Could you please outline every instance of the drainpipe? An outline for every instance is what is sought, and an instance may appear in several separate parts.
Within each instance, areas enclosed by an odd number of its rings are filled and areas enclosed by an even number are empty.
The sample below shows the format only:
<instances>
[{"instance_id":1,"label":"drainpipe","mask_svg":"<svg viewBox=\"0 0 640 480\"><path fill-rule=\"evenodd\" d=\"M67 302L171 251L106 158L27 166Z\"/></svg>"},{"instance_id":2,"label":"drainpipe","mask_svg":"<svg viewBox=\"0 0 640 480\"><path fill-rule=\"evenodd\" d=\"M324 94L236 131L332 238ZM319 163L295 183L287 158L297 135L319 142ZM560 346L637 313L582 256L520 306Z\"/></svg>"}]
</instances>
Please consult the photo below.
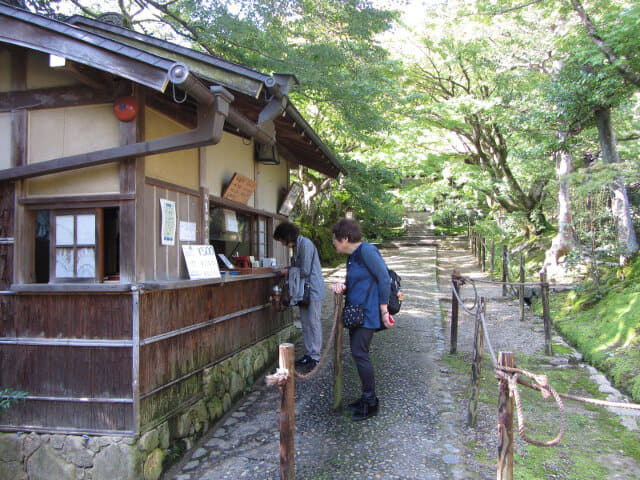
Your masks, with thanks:
<instances>
[{"instance_id":1,"label":"drainpipe","mask_svg":"<svg viewBox=\"0 0 640 480\"><path fill-rule=\"evenodd\" d=\"M275 126L260 122L256 124L230 104L226 120L242 133L253 138L255 142L262 144L273 145L276 143L275 134ZM190 95L200 103L208 103L212 101L211 94L207 88L189 72L188 66L177 61L169 70L169 80L174 84Z\"/></svg>"},{"instance_id":2,"label":"drainpipe","mask_svg":"<svg viewBox=\"0 0 640 480\"><path fill-rule=\"evenodd\" d=\"M13 180L50 174L73 169L105 164L136 157L164 153L220 143L222 136L225 119L228 115L229 105L233 100L233 96L222 87L212 87L203 98L208 101L198 105L198 114L197 127L192 130L165 137L77 155L59 158L43 162L16 167L0 171L0 180Z\"/></svg>"}]
</instances>

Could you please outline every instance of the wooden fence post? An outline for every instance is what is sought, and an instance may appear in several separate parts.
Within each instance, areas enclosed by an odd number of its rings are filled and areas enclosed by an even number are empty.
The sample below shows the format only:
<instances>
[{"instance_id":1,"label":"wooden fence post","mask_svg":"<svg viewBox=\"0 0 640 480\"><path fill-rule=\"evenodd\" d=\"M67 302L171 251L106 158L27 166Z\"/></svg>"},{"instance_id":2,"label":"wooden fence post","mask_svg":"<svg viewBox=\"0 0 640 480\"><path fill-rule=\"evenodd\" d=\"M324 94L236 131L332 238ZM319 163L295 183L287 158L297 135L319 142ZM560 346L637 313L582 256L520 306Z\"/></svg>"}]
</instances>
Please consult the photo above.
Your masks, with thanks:
<instances>
[{"instance_id":1,"label":"wooden fence post","mask_svg":"<svg viewBox=\"0 0 640 480\"><path fill-rule=\"evenodd\" d=\"M486 244L483 240L481 243L481 268L482 272L486 272Z\"/></svg>"},{"instance_id":2,"label":"wooden fence post","mask_svg":"<svg viewBox=\"0 0 640 480\"><path fill-rule=\"evenodd\" d=\"M549 284L548 284L545 270L540 272L541 290L541 296L543 311L543 318L545 338L545 354L549 356L553 356L553 351L551 337L551 321L549 301Z\"/></svg>"},{"instance_id":3,"label":"wooden fence post","mask_svg":"<svg viewBox=\"0 0 640 480\"><path fill-rule=\"evenodd\" d=\"M507 246L503 244L502 251L502 283L503 281L502 288L502 296L506 296L507 294L507 284L506 286L507 278L507 271L508 267L507 254Z\"/></svg>"},{"instance_id":4,"label":"wooden fence post","mask_svg":"<svg viewBox=\"0 0 640 480\"><path fill-rule=\"evenodd\" d=\"M452 282L452 305L451 316L450 339L450 354L455 354L457 350L457 341L458 319L458 303L459 283L459 272L456 270L454 270L451 276Z\"/></svg>"},{"instance_id":5,"label":"wooden fence post","mask_svg":"<svg viewBox=\"0 0 640 480\"><path fill-rule=\"evenodd\" d=\"M342 410L342 391L343 383L342 355L343 333L342 317L343 301L343 294L334 294L334 308L338 311L336 331L334 341L334 402L333 407L334 411L338 411Z\"/></svg>"},{"instance_id":6,"label":"wooden fence post","mask_svg":"<svg viewBox=\"0 0 640 480\"><path fill-rule=\"evenodd\" d=\"M513 480L513 451L514 447L513 440L513 401L509 394L509 386L507 380L501 379L499 383L498 416L498 457L497 480ZM498 362L499 366L514 367L515 364L513 352L500 352Z\"/></svg>"},{"instance_id":7,"label":"wooden fence post","mask_svg":"<svg viewBox=\"0 0 640 480\"><path fill-rule=\"evenodd\" d=\"M477 314L475 325L473 358L472 367L472 387L471 396L469 402L467 425L471 427L475 427L477 422L478 402L480 386L480 381L482 365L484 336L483 327L481 316ZM481 297L479 311L486 317L486 301L484 297Z\"/></svg>"},{"instance_id":8,"label":"wooden fence post","mask_svg":"<svg viewBox=\"0 0 640 480\"><path fill-rule=\"evenodd\" d=\"M477 247L476 251L477 263L479 267L481 266L482 246L482 237L479 233L477 236Z\"/></svg>"},{"instance_id":9,"label":"wooden fence post","mask_svg":"<svg viewBox=\"0 0 640 480\"><path fill-rule=\"evenodd\" d=\"M295 455L294 442L295 420L294 414L295 410L294 397L295 384L294 348L293 344L287 343L279 345L279 367L286 370L289 374L286 382L280 389L280 480L294 480L295 476L295 470L294 453Z\"/></svg>"},{"instance_id":10,"label":"wooden fence post","mask_svg":"<svg viewBox=\"0 0 640 480\"><path fill-rule=\"evenodd\" d=\"M520 321L524 321L524 293L525 271L524 266L525 262L524 255L521 255L520 258L520 280L519 280L521 284L519 288L519 309Z\"/></svg>"}]
</instances>

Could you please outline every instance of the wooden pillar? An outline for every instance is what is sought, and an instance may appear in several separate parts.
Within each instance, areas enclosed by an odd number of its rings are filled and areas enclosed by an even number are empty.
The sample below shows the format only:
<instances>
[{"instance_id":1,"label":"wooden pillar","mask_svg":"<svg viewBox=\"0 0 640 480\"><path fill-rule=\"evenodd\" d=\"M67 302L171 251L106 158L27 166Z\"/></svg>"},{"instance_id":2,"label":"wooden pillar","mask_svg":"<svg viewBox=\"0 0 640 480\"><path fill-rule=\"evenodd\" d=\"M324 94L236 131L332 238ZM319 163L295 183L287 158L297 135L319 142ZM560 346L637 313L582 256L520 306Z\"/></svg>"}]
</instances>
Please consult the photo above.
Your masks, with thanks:
<instances>
[{"instance_id":1,"label":"wooden pillar","mask_svg":"<svg viewBox=\"0 0 640 480\"><path fill-rule=\"evenodd\" d=\"M497 474L497 480L513 480L513 451L514 447L513 440L513 401L509 394L509 386L506 380L500 379L499 384L498 415L498 451ZM515 365L513 352L499 352L498 364L501 366L512 367Z\"/></svg>"},{"instance_id":2,"label":"wooden pillar","mask_svg":"<svg viewBox=\"0 0 640 480\"><path fill-rule=\"evenodd\" d=\"M507 246L503 244L502 249L502 279L501 281L503 282L502 287L502 296L506 296L507 294L507 284L506 286L507 278L507 271L508 267L507 254Z\"/></svg>"},{"instance_id":3,"label":"wooden pillar","mask_svg":"<svg viewBox=\"0 0 640 480\"><path fill-rule=\"evenodd\" d=\"M472 367L472 389L469 404L467 424L471 427L475 427L477 419L478 403L483 353L484 334L481 316L477 314L475 325L473 358ZM484 297L481 297L480 306L480 310L486 319L486 301Z\"/></svg>"},{"instance_id":4,"label":"wooden pillar","mask_svg":"<svg viewBox=\"0 0 640 480\"><path fill-rule=\"evenodd\" d=\"M337 316L337 320L336 331L334 341L334 402L333 407L334 411L342 411L342 390L343 384L342 355L343 333L344 331L342 323L343 295L341 294L334 294L334 307L338 313Z\"/></svg>"},{"instance_id":5,"label":"wooden pillar","mask_svg":"<svg viewBox=\"0 0 640 480\"><path fill-rule=\"evenodd\" d=\"M279 346L279 367L286 370L289 374L286 382L280 389L280 480L293 480L295 477L295 469L294 456L295 452L294 445L295 418L294 415L295 407L294 398L295 380L294 351L294 344L286 343Z\"/></svg>"},{"instance_id":6,"label":"wooden pillar","mask_svg":"<svg viewBox=\"0 0 640 480\"><path fill-rule=\"evenodd\" d=\"M492 240L491 246L490 261L490 277L492 281L493 279L495 267L495 240Z\"/></svg>"},{"instance_id":7,"label":"wooden pillar","mask_svg":"<svg viewBox=\"0 0 640 480\"><path fill-rule=\"evenodd\" d=\"M519 291L519 309L520 321L524 321L524 290L525 274L525 270L524 266L525 264L525 260L524 255L520 255L520 276L519 280L520 284Z\"/></svg>"},{"instance_id":8,"label":"wooden pillar","mask_svg":"<svg viewBox=\"0 0 640 480\"><path fill-rule=\"evenodd\" d=\"M455 354L457 350L457 341L458 319L458 306L459 280L459 272L456 270L454 270L451 277L452 279L452 307L451 316L450 339L450 354Z\"/></svg>"},{"instance_id":9,"label":"wooden pillar","mask_svg":"<svg viewBox=\"0 0 640 480\"><path fill-rule=\"evenodd\" d=\"M553 355L551 336L551 321L549 301L549 284L548 284L545 269L540 273L541 289L541 296L543 311L543 318L545 338L545 354L549 356Z\"/></svg>"}]
</instances>

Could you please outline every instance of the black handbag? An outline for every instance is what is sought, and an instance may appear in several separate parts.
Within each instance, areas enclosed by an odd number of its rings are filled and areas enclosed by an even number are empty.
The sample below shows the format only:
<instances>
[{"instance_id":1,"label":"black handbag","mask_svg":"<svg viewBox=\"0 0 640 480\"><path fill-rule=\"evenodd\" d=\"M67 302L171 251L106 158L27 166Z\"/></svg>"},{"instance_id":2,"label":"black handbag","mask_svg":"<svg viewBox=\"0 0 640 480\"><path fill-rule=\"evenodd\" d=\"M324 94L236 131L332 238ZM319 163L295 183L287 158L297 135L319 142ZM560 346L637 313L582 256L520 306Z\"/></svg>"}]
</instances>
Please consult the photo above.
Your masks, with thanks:
<instances>
[{"instance_id":1,"label":"black handbag","mask_svg":"<svg viewBox=\"0 0 640 480\"><path fill-rule=\"evenodd\" d=\"M362 305L348 305L343 308L342 314L342 321L345 328L353 329L354 328L361 327L364 323L365 318L365 314L364 309Z\"/></svg>"},{"instance_id":2,"label":"black handbag","mask_svg":"<svg viewBox=\"0 0 640 480\"><path fill-rule=\"evenodd\" d=\"M301 307L305 307L309 306L310 302L310 286L309 282L304 284L303 296L301 300L297 302L297 305Z\"/></svg>"},{"instance_id":3,"label":"black handbag","mask_svg":"<svg viewBox=\"0 0 640 480\"><path fill-rule=\"evenodd\" d=\"M365 319L365 313L363 305L356 305L348 304L343 308L342 315L342 320L344 327L350 329L357 328L363 326ZM367 299L370 293L373 286L373 281L366 292L365 300Z\"/></svg>"}]
</instances>

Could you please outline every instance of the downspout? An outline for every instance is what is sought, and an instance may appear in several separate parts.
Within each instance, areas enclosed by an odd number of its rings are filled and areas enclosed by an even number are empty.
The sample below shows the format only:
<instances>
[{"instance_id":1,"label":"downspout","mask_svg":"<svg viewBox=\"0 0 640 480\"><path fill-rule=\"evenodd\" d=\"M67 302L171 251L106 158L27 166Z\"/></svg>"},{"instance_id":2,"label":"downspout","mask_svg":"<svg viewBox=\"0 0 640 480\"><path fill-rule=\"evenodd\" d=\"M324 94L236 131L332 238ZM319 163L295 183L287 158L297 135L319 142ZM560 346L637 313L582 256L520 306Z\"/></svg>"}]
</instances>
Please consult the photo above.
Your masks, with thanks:
<instances>
[{"instance_id":1,"label":"downspout","mask_svg":"<svg viewBox=\"0 0 640 480\"><path fill-rule=\"evenodd\" d=\"M260 123L256 124L240 112L234 107L230 105L226 119L231 125L238 129L242 133L252 138L258 143L272 145L276 144L275 133L275 129L273 125ZM190 74L188 67L184 63L176 62L169 70L169 79L174 85L178 86L200 103L206 103L211 101L211 94L207 88Z\"/></svg>"},{"instance_id":2,"label":"downspout","mask_svg":"<svg viewBox=\"0 0 640 480\"><path fill-rule=\"evenodd\" d=\"M224 88L217 86L208 90L200 84L208 92L200 99L205 100L199 104L197 125L195 129L162 138L120 146L92 152L50 160L43 162L11 168L0 172L0 180L13 180L50 174L73 169L105 164L136 157L164 153L220 143L222 137L224 123L229 111L229 106L234 97Z\"/></svg>"}]
</instances>

